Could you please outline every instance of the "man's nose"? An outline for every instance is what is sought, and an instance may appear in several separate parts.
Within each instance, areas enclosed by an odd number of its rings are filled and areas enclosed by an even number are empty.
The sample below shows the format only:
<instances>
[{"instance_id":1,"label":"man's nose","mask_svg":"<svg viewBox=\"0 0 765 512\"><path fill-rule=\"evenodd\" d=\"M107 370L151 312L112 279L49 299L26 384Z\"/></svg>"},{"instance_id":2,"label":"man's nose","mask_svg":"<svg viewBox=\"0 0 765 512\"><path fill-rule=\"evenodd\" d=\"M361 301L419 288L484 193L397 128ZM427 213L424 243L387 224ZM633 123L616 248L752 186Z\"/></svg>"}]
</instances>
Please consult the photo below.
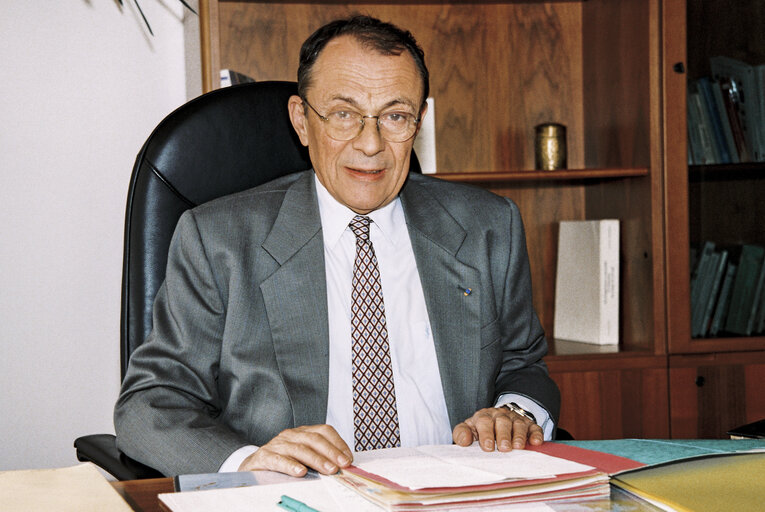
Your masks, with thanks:
<instances>
[{"instance_id":1,"label":"man's nose","mask_svg":"<svg viewBox=\"0 0 765 512\"><path fill-rule=\"evenodd\" d=\"M364 123L362 129L359 135L354 139L353 144L354 148L361 151L370 156L382 151L384 147L384 142L378 126L378 118L374 116L363 117Z\"/></svg>"}]
</instances>

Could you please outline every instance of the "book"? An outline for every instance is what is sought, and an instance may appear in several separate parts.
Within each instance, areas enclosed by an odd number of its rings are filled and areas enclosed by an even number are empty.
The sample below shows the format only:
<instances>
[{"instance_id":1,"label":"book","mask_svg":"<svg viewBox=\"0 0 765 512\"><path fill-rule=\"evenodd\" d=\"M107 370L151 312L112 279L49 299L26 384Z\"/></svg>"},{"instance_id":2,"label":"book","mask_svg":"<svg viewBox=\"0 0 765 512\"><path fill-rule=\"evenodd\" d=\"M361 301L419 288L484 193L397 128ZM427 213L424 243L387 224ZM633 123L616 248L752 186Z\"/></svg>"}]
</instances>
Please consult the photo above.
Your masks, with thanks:
<instances>
[{"instance_id":1,"label":"book","mask_svg":"<svg viewBox=\"0 0 765 512\"><path fill-rule=\"evenodd\" d=\"M697 106L697 99L699 93L693 91L689 83L687 98L687 119L689 162L690 164L701 165L708 163L701 132L702 130L700 116Z\"/></svg>"},{"instance_id":2,"label":"book","mask_svg":"<svg viewBox=\"0 0 765 512\"><path fill-rule=\"evenodd\" d=\"M763 289L765 282L765 259L760 267L759 274L757 278L752 303L750 307L746 330L746 335L751 335L755 333L755 323L757 320L757 315L761 301L761 297L763 293Z\"/></svg>"},{"instance_id":3,"label":"book","mask_svg":"<svg viewBox=\"0 0 765 512\"><path fill-rule=\"evenodd\" d=\"M688 106L692 113L688 121L694 123L694 127L698 134L698 138L700 145L699 152L702 159L698 164L707 165L717 163L719 158L711 129L711 123L707 114L701 94L698 90L691 90L688 94ZM695 84L690 85L692 88Z\"/></svg>"},{"instance_id":4,"label":"book","mask_svg":"<svg viewBox=\"0 0 765 512\"><path fill-rule=\"evenodd\" d=\"M718 300L716 305L715 310L709 330L709 335L714 337L720 332L721 327L725 325L732 287L735 276L737 265L731 262L728 262L724 279L723 280Z\"/></svg>"},{"instance_id":5,"label":"book","mask_svg":"<svg viewBox=\"0 0 765 512\"><path fill-rule=\"evenodd\" d=\"M763 157L759 153L759 143L761 127L760 105L758 105L757 80L754 67L742 61L725 56L710 57L710 67L714 78L728 78L738 91L738 98L739 114L745 134L746 144L752 160L757 161Z\"/></svg>"},{"instance_id":6,"label":"book","mask_svg":"<svg viewBox=\"0 0 765 512\"><path fill-rule=\"evenodd\" d=\"M706 240L700 249L696 264L692 271L690 283L691 287L691 307L692 329L693 332L694 318L698 323L702 291L705 287L705 283L709 281L710 272L709 270L715 250L715 243Z\"/></svg>"},{"instance_id":7,"label":"book","mask_svg":"<svg viewBox=\"0 0 765 512\"><path fill-rule=\"evenodd\" d=\"M752 67L754 68L755 82L757 91L757 95L755 99L758 105L758 113L759 117L757 121L759 139L759 143L757 147L758 153L755 159L757 161L765 161L765 63Z\"/></svg>"},{"instance_id":8,"label":"book","mask_svg":"<svg viewBox=\"0 0 765 512\"><path fill-rule=\"evenodd\" d=\"M586 221L560 221L556 282L554 322L554 338L603 345L617 345L619 340L619 221L615 219Z\"/></svg>"},{"instance_id":9,"label":"book","mask_svg":"<svg viewBox=\"0 0 765 512\"><path fill-rule=\"evenodd\" d=\"M413 147L419 161L421 169L423 174L433 174L437 172L436 157L435 109L434 98L430 97L426 99L428 107L427 112L421 124L419 131L416 136Z\"/></svg>"},{"instance_id":10,"label":"book","mask_svg":"<svg viewBox=\"0 0 765 512\"><path fill-rule=\"evenodd\" d=\"M732 292L725 326L725 330L731 333L743 335L748 335L748 328L749 320L758 282L765 257L765 249L759 245L745 244L742 248Z\"/></svg>"},{"instance_id":11,"label":"book","mask_svg":"<svg viewBox=\"0 0 765 512\"><path fill-rule=\"evenodd\" d=\"M704 303L703 313L698 328L698 336L703 337L707 335L711 322L713 311L718 299L722 281L727 267L728 251L722 249L717 255L718 257L714 260L713 273L710 290L708 296L704 299Z\"/></svg>"},{"instance_id":12,"label":"book","mask_svg":"<svg viewBox=\"0 0 765 512\"><path fill-rule=\"evenodd\" d=\"M765 332L765 290L764 288L760 296L760 302L758 308L757 317L754 328L753 334L761 334Z\"/></svg>"},{"instance_id":13,"label":"book","mask_svg":"<svg viewBox=\"0 0 765 512\"><path fill-rule=\"evenodd\" d=\"M718 114L725 143L727 147L731 164L740 162L738 150L733 133L731 122L728 116L728 111L722 93L722 88L719 81L713 80L709 83L716 110Z\"/></svg>"},{"instance_id":14,"label":"book","mask_svg":"<svg viewBox=\"0 0 765 512\"><path fill-rule=\"evenodd\" d=\"M244 83L248 83L255 82L253 78L245 74L236 71L231 69L220 69L220 86L221 88Z\"/></svg>"},{"instance_id":15,"label":"book","mask_svg":"<svg viewBox=\"0 0 765 512\"><path fill-rule=\"evenodd\" d=\"M739 157L739 162L747 162L751 160L747 146L744 126L740 116L740 95L736 83L725 77L721 77L716 80L720 85L727 115L729 121Z\"/></svg>"},{"instance_id":16,"label":"book","mask_svg":"<svg viewBox=\"0 0 765 512\"><path fill-rule=\"evenodd\" d=\"M708 77L702 77L697 80L697 85L702 98L707 118L712 132L718 158L717 163L730 163L731 159L723 130L721 118L713 95L712 86Z\"/></svg>"}]
</instances>

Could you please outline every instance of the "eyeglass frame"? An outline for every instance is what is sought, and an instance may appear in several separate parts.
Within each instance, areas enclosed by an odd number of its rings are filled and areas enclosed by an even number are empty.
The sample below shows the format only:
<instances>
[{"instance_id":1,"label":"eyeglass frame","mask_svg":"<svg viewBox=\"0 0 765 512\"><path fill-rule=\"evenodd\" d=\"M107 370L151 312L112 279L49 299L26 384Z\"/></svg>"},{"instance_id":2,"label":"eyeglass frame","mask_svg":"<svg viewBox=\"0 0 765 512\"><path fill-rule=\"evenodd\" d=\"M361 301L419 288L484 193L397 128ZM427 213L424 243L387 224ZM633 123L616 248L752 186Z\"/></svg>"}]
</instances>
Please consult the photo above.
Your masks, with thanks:
<instances>
[{"instance_id":1,"label":"eyeglass frame","mask_svg":"<svg viewBox=\"0 0 765 512\"><path fill-rule=\"evenodd\" d=\"M355 135L347 139L338 139L330 135L331 138L340 142L346 142L357 138L363 131L365 127L365 120L368 118L372 118L376 119L376 123L377 131L384 140L394 143L402 143L411 140L416 135L418 126L422 118L422 117L414 117L414 124L415 128L413 133L408 137L399 141L390 140L385 137L380 127L380 116L382 113L375 115L360 115L359 131ZM327 123L331 122L329 118L319 113L308 101L305 97L301 97L302 102L308 106L323 122ZM402 114L413 115L408 112L402 112Z\"/></svg>"}]
</instances>

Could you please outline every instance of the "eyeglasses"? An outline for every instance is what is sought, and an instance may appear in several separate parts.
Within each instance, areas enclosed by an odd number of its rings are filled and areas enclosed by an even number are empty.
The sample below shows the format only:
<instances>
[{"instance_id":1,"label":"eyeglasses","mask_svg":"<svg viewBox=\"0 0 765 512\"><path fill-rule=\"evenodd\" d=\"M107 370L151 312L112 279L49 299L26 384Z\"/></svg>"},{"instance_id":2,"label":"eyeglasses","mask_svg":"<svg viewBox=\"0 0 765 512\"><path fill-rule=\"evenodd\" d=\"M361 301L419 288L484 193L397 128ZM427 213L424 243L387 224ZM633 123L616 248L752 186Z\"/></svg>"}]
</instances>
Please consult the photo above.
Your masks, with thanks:
<instances>
[{"instance_id":1,"label":"eyeglasses","mask_svg":"<svg viewBox=\"0 0 765 512\"><path fill-rule=\"evenodd\" d=\"M383 139L394 143L407 141L415 135L420 118L416 117L412 113L397 111L392 111L379 114L375 116L369 115L363 115L354 111L341 109L329 112L326 116L319 113L304 97L303 102L326 124L327 134L330 138L340 141L349 141L360 135L365 125L365 119L376 119L377 128Z\"/></svg>"}]
</instances>

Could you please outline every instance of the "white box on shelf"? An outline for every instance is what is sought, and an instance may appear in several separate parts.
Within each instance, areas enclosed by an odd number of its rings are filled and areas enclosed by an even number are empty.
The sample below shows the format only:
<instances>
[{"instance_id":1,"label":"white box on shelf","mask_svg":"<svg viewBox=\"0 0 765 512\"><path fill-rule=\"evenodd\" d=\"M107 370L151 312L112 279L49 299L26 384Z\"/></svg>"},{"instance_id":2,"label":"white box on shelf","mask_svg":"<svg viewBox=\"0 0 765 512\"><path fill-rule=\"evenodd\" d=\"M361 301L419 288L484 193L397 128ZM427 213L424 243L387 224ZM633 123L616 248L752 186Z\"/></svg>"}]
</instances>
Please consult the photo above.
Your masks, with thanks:
<instances>
[{"instance_id":1,"label":"white box on shelf","mask_svg":"<svg viewBox=\"0 0 765 512\"><path fill-rule=\"evenodd\" d=\"M554 338L603 345L619 345L619 221L614 219L587 221L560 221L555 297Z\"/></svg>"}]
</instances>

